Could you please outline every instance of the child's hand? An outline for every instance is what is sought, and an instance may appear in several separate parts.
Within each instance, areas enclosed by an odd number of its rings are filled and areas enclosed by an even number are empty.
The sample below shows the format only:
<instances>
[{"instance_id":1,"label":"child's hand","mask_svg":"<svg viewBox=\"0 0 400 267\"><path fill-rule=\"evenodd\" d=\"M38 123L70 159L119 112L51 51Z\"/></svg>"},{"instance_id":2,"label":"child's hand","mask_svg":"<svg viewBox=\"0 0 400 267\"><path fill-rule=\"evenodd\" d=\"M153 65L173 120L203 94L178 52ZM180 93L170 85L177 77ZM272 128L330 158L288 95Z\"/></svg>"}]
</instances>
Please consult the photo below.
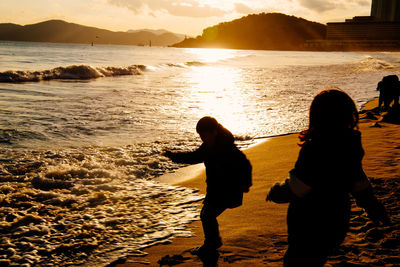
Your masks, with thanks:
<instances>
[{"instance_id":1,"label":"child's hand","mask_svg":"<svg viewBox=\"0 0 400 267\"><path fill-rule=\"evenodd\" d=\"M267 193L266 202L268 202L272 201L270 196L269 192Z\"/></svg>"},{"instance_id":2,"label":"child's hand","mask_svg":"<svg viewBox=\"0 0 400 267\"><path fill-rule=\"evenodd\" d=\"M171 158L173 154L174 153L168 150L165 150L164 153L163 151L161 155L166 157Z\"/></svg>"},{"instance_id":3,"label":"child's hand","mask_svg":"<svg viewBox=\"0 0 400 267\"><path fill-rule=\"evenodd\" d=\"M279 183L274 184L271 188L267 196L266 201L271 201L275 203L281 204L284 203L288 203L295 198L295 197L291 191L288 184L289 179L286 179L285 182Z\"/></svg>"},{"instance_id":4,"label":"child's hand","mask_svg":"<svg viewBox=\"0 0 400 267\"><path fill-rule=\"evenodd\" d=\"M266 200L267 202L272 201L270 202L274 201L272 199L271 192L277 189L280 185L280 183L275 183L275 185L271 187L271 188L267 195Z\"/></svg>"},{"instance_id":5,"label":"child's hand","mask_svg":"<svg viewBox=\"0 0 400 267\"><path fill-rule=\"evenodd\" d=\"M249 187L247 186L242 185L240 188L241 191L245 193L248 193L249 191Z\"/></svg>"}]
</instances>

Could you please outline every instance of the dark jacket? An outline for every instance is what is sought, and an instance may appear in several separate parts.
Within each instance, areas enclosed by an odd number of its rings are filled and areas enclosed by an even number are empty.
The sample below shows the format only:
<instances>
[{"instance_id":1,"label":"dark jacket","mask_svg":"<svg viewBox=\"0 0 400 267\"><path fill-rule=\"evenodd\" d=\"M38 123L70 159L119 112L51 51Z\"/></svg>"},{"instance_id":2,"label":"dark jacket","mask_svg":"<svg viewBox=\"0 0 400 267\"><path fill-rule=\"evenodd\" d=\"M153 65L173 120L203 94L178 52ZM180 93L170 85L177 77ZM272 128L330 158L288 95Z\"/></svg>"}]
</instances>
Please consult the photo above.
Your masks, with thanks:
<instances>
[{"instance_id":1,"label":"dark jacket","mask_svg":"<svg viewBox=\"0 0 400 267\"><path fill-rule=\"evenodd\" d=\"M291 176L294 176L311 189L309 193L303 197L297 197L293 194L286 200L290 201L287 217L289 244L304 245L308 243L314 246L326 246L334 248L342 242L348 230L350 215L350 193L355 196L360 206L366 209L372 217L382 218L386 215L383 207L374 196L366 176L362 168L362 160L364 153L361 143L361 134L357 131L349 130L341 133L335 132L331 136L324 134L314 136L311 140L306 142L301 149L294 169L290 171ZM290 188L286 183L271 189L270 195L272 201L278 200L285 192L290 194ZM364 185L361 191L356 190L357 185Z\"/></svg>"},{"instance_id":2,"label":"dark jacket","mask_svg":"<svg viewBox=\"0 0 400 267\"><path fill-rule=\"evenodd\" d=\"M203 143L197 150L190 152L171 153L169 156L174 162L181 163L194 164L204 162L206 169L206 180L207 186L205 202L218 206L228 208L238 207L242 204L243 192L241 187L245 187L249 188L252 184L251 177L252 166L244 154L236 147L232 134L227 130L223 128L219 131L214 147L208 147Z\"/></svg>"}]
</instances>

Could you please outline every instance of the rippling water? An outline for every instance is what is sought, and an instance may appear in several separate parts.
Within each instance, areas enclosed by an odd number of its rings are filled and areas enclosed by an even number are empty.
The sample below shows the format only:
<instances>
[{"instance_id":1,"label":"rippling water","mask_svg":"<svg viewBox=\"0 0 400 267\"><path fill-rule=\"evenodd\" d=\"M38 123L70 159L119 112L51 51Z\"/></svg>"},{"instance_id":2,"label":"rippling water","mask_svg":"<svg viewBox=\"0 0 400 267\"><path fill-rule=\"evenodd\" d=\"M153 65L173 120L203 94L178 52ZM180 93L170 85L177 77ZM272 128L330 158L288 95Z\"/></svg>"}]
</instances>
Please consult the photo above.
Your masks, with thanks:
<instances>
[{"instance_id":1,"label":"rippling water","mask_svg":"<svg viewBox=\"0 0 400 267\"><path fill-rule=\"evenodd\" d=\"M359 106L377 95L376 84L386 74L400 74L400 53L291 52L205 49L184 49L153 47L111 46L101 45L97 46L14 42L0 42L0 174L0 213L3 219L0 223L0 261L45 265L81 264L86 261L107 262L121 255L139 253L141 248L159 242L164 242L177 235L189 235L184 226L198 216L197 203L202 197L193 190L156 183L152 178L180 167L160 155L165 148L182 150L193 149L200 143L193 129L198 119L206 115L214 116L236 136L239 144L246 147L254 138L299 131L306 126L308 107L314 95L326 87L337 86L349 93Z\"/></svg>"}]
</instances>

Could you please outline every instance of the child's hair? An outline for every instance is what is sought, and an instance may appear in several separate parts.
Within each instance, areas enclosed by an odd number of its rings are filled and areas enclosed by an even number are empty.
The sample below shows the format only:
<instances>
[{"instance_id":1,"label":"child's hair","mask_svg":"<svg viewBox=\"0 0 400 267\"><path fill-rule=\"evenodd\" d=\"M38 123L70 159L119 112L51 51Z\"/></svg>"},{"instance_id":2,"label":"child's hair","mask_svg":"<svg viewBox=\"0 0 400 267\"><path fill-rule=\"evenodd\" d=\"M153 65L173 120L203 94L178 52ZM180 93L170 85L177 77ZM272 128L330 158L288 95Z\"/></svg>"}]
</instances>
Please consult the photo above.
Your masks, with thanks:
<instances>
[{"instance_id":1,"label":"child's hair","mask_svg":"<svg viewBox=\"0 0 400 267\"><path fill-rule=\"evenodd\" d=\"M202 118L198 121L198 122L196 126L196 132L200 134L206 132L217 132L217 137L220 142L227 143L233 143L234 141L234 137L232 133L227 129L220 124L216 119L212 117L207 116Z\"/></svg>"},{"instance_id":2,"label":"child's hair","mask_svg":"<svg viewBox=\"0 0 400 267\"><path fill-rule=\"evenodd\" d=\"M307 141L311 140L315 133L326 133L334 135L334 134L342 131L348 129L358 130L358 124L359 118L357 108L351 97L343 91L338 88L334 88L330 89L324 90L317 94L311 104L309 114L309 128L299 133L300 145L301 146Z\"/></svg>"},{"instance_id":3,"label":"child's hair","mask_svg":"<svg viewBox=\"0 0 400 267\"><path fill-rule=\"evenodd\" d=\"M216 119L212 117L207 116L202 118L197 122L196 129L197 133L208 132L212 132L220 129L221 127L221 126L217 121Z\"/></svg>"}]
</instances>

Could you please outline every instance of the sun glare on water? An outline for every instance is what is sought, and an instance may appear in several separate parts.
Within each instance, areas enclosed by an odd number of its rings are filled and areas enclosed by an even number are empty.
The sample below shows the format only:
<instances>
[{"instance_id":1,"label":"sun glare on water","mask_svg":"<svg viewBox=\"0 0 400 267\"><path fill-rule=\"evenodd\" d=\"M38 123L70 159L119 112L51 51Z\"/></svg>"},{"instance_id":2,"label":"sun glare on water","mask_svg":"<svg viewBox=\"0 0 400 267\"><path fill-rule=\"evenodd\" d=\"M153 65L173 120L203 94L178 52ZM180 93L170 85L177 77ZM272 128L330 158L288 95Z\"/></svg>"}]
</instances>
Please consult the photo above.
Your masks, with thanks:
<instances>
[{"instance_id":1,"label":"sun glare on water","mask_svg":"<svg viewBox=\"0 0 400 267\"><path fill-rule=\"evenodd\" d=\"M251 124L246 115L246 110L247 100L243 91L248 89L244 87L243 75L242 70L222 64L210 64L195 68L189 72L189 84L190 88L182 103L187 103L194 116L200 118L204 116L213 116L223 125L235 134L240 135L246 132L250 128ZM219 62L223 60L231 58L235 56L236 51L220 49L200 49L195 51L198 55L198 61L203 62Z\"/></svg>"},{"instance_id":2,"label":"sun glare on water","mask_svg":"<svg viewBox=\"0 0 400 267\"><path fill-rule=\"evenodd\" d=\"M238 54L236 50L228 49L205 49L207 48L201 49L197 48L195 49L186 49L190 52L188 53L194 54L197 58L199 62L206 63L216 62L226 60L234 57Z\"/></svg>"}]
</instances>

